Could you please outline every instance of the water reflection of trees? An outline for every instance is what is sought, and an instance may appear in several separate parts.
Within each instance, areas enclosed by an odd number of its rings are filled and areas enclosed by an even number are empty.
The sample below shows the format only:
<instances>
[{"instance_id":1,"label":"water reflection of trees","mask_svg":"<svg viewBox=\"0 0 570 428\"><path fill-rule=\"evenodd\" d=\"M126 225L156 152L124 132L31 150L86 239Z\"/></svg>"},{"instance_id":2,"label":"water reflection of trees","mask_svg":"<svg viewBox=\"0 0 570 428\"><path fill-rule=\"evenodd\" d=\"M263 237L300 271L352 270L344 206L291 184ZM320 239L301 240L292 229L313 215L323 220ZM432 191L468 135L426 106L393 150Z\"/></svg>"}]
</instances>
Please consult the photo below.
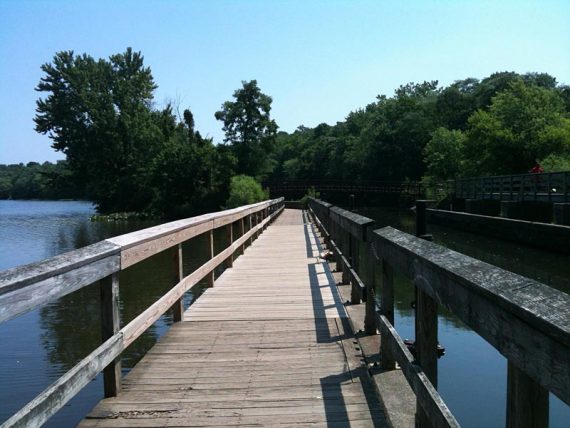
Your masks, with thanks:
<instances>
[{"instance_id":1,"label":"water reflection of trees","mask_svg":"<svg viewBox=\"0 0 570 428\"><path fill-rule=\"evenodd\" d=\"M415 301L415 291L411 280L408 279L402 275L395 272L394 277L394 291L395 309L401 317L415 318L415 313L411 303ZM459 330L471 330L451 312L440 305L438 307L438 318L444 321L448 324Z\"/></svg>"},{"instance_id":2,"label":"water reflection of trees","mask_svg":"<svg viewBox=\"0 0 570 428\"><path fill-rule=\"evenodd\" d=\"M98 284L93 284L66 296L40 309L42 344L55 371L62 373L71 368L101 344L100 309L100 290ZM132 320L167 292L176 282L176 264L175 249L169 249L120 272L120 301L121 327ZM61 228L56 244L60 253L69 249L70 245L83 246L109 237L128 232L137 226L126 224L106 223L79 223L70 232L69 225ZM172 313L168 312L151 327L124 352L122 359L124 368L128 369L134 366L154 344L172 322ZM202 235L191 240L183 245L185 274L190 273L206 261L206 236ZM193 296L189 293L185 301L188 306Z\"/></svg>"}]
</instances>

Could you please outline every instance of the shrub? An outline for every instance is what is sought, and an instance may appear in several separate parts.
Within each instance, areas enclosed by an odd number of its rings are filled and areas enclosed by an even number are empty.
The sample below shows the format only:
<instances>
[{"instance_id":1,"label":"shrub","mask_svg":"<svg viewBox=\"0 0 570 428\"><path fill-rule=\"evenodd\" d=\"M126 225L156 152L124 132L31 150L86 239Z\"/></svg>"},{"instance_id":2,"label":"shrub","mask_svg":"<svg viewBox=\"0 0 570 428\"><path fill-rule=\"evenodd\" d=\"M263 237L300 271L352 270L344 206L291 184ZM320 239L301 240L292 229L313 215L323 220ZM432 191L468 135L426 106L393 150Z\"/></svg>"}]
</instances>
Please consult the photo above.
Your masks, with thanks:
<instances>
[{"instance_id":1,"label":"shrub","mask_svg":"<svg viewBox=\"0 0 570 428\"><path fill-rule=\"evenodd\" d=\"M268 192L263 190L260 183L256 181L254 177L243 175L239 175L231 178L230 189L230 194L226 204L226 208L233 208L262 201L269 197Z\"/></svg>"}]
</instances>

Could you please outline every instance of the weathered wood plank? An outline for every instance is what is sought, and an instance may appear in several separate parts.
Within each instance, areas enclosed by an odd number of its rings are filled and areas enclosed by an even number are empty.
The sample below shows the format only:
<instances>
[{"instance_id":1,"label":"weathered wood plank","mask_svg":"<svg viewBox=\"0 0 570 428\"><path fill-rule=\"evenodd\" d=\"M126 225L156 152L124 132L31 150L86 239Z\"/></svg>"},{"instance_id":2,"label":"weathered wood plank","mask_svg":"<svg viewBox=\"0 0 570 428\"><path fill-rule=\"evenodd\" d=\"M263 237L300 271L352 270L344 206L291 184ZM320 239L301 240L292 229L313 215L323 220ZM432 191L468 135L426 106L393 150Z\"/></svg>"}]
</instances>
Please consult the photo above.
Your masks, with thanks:
<instances>
[{"instance_id":1,"label":"weathered wood plank","mask_svg":"<svg viewBox=\"0 0 570 428\"><path fill-rule=\"evenodd\" d=\"M177 245L203 233L213 230L213 220L196 220L195 224L176 232L172 232L164 236L144 241L139 244L127 244L122 246L121 255L121 268L124 269L142 261L167 249ZM112 238L107 240L117 244L124 240L124 237Z\"/></svg>"},{"instance_id":2,"label":"weathered wood plank","mask_svg":"<svg viewBox=\"0 0 570 428\"><path fill-rule=\"evenodd\" d=\"M57 299L116 272L120 269L120 261L119 248L115 245L103 242L51 258L47 260L0 272L0 323L6 321L24 313L40 305Z\"/></svg>"}]
</instances>

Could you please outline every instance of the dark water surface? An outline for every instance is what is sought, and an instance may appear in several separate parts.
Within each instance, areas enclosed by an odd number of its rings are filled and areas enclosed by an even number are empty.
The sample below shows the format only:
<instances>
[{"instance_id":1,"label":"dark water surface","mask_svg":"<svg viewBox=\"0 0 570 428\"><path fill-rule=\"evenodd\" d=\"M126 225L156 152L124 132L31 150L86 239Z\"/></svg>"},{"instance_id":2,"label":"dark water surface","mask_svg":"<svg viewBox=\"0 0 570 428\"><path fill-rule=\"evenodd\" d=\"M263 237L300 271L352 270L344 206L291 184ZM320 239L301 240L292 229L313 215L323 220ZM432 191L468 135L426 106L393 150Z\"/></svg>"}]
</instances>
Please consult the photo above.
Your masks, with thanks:
<instances>
[{"instance_id":1,"label":"dark water surface","mask_svg":"<svg viewBox=\"0 0 570 428\"><path fill-rule=\"evenodd\" d=\"M0 424L88 354L100 344L99 287L92 285L15 319L0 325ZM147 222L92 223L88 220L94 209L88 202L72 202L0 201L0 270L40 260L114 236L153 225ZM449 313L440 313L439 340L446 347L447 353L440 361L439 390L462 425L468 427L504 427L506 396L506 359ZM504 242L435 226L428 228L437 242L501 267L535 278L570 293L570 264L567 257L520 247ZM121 318L123 326L145 309L174 284L174 265L173 252L167 251L120 273ZM59 427L75 426L102 397L102 380L100 375L45 425ZM413 314L409 303L413 300L413 288L402 278L396 277L396 327L403 337L413 337ZM124 353L123 369L126 373L156 341L171 323L170 314L166 314ZM414 229L413 217L405 212L371 209L359 212L377 220L380 225L390 225L409 231ZM570 427L570 408L551 395L551 427ZM204 261L200 254L203 243L198 240L184 246L184 269L187 274ZM220 239L216 239L216 247L220 246ZM192 296L188 296L186 304L190 303Z\"/></svg>"},{"instance_id":2,"label":"dark water surface","mask_svg":"<svg viewBox=\"0 0 570 428\"><path fill-rule=\"evenodd\" d=\"M439 360L438 389L444 400L463 427L504 427L506 419L506 397L507 361L502 355L452 314L440 307L438 337L440 342L446 349L446 354ZM428 225L428 233L432 234L436 243L499 267L537 280L570 294L570 265L568 255L553 253L517 245L509 242L434 225ZM414 299L414 290L409 280L395 274L395 327L403 338L414 338L414 314L410 304ZM378 227L391 226L409 233L415 233L415 220L413 212L386 208L360 208L357 213L376 220ZM550 427L570 428L570 407L550 393Z\"/></svg>"},{"instance_id":3,"label":"dark water surface","mask_svg":"<svg viewBox=\"0 0 570 428\"><path fill-rule=\"evenodd\" d=\"M94 284L0 325L0 423L8 418L97 347L100 343L100 320L99 287ZM40 260L114 236L151 226L150 222L90 222L89 217L95 212L91 203L72 201L0 201L0 270ZM173 251L166 251L120 273L120 305L122 325L126 324L166 292L174 283L175 264ZM58 427L75 426L102 397L102 377L98 376L55 416L45 426ZM133 344L122 356L124 374L135 364L166 330L171 323L171 314L167 313ZM184 269L188 272L203 262L190 245L184 245ZM186 306L193 297L187 292Z\"/></svg>"}]
</instances>

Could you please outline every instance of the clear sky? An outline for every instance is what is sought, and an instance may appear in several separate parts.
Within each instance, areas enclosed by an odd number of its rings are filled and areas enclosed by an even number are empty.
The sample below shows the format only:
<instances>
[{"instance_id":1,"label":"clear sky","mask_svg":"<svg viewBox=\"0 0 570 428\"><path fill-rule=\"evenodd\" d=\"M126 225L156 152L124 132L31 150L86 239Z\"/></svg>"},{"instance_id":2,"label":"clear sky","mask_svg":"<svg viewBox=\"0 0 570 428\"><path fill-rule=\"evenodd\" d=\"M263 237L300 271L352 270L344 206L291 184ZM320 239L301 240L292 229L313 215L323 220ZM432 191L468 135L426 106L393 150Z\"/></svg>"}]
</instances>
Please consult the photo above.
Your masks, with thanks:
<instances>
[{"instance_id":1,"label":"clear sky","mask_svg":"<svg viewBox=\"0 0 570 428\"><path fill-rule=\"evenodd\" d=\"M159 88L155 93L158 108L168 100L193 111L198 131L220 143L223 139L221 124L214 119L214 113L245 80L257 79L262 91L274 97L272 115L281 129L290 132L302 125L313 127L323 122L333 124L344 119L349 112L374 101L378 94L392 95L395 88L410 81L438 80L442 86L467 77L483 78L496 71L548 72L562 83L570 84L570 0L512 1L411 0L403 1L270 1L202 1L146 0L126 1L50 0L46 1L0 0L0 163L55 160L63 157L52 150L50 140L34 131L35 102L39 94L34 89L42 75L40 65L51 61L56 51L69 50L106 58L129 47L142 52Z\"/></svg>"}]
</instances>

